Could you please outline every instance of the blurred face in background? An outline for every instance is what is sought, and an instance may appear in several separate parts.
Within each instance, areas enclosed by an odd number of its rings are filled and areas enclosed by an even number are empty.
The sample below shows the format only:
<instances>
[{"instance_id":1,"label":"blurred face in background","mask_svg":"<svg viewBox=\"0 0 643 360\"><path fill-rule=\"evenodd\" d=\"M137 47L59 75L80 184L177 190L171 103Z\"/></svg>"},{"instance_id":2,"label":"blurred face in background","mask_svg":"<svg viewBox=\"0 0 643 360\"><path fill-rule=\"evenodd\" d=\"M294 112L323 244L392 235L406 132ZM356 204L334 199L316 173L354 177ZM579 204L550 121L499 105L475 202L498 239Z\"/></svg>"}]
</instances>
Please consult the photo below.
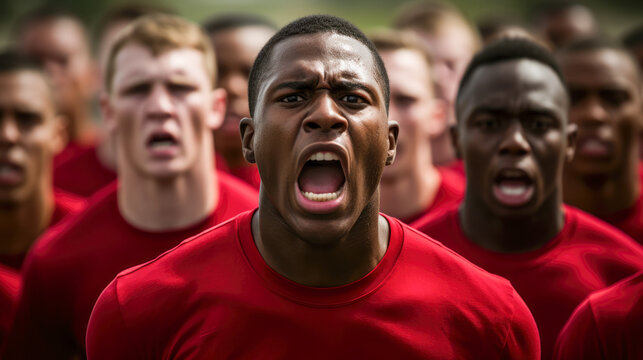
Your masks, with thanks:
<instances>
[{"instance_id":1,"label":"blurred face in background","mask_svg":"<svg viewBox=\"0 0 643 360\"><path fill-rule=\"evenodd\" d=\"M569 7L569 8L543 15L539 20L538 27L542 36L554 46L554 48L558 48L575 39L594 34L596 30L596 25L592 12L587 8L581 5Z\"/></svg>"},{"instance_id":2,"label":"blurred face in background","mask_svg":"<svg viewBox=\"0 0 643 360\"><path fill-rule=\"evenodd\" d=\"M84 106L94 95L97 84L95 76L95 68L91 58L85 31L80 24L71 19L61 17L52 19L32 21L26 25L19 35L18 44L21 50L28 55L33 57L40 61L50 76L55 95L61 111L66 114L72 113L80 106Z\"/></svg>"},{"instance_id":3,"label":"blurred face in background","mask_svg":"<svg viewBox=\"0 0 643 360\"><path fill-rule=\"evenodd\" d=\"M63 125L57 115L56 109L50 88L43 75L35 71L23 70L0 74L0 206L15 205L25 201L46 183L51 181L52 157L64 147Z\"/></svg>"},{"instance_id":4,"label":"blurred face in background","mask_svg":"<svg viewBox=\"0 0 643 360\"><path fill-rule=\"evenodd\" d=\"M206 68L204 55L201 51L190 48L179 48L167 51L155 56L145 46L135 43L124 45L115 58L111 92L104 101L104 116L117 144L117 159L119 175L127 171L133 171L143 177L160 178L173 178L193 169L200 159L212 152L212 130L220 125L225 111L225 96L222 90L212 90L211 77Z\"/></svg>"},{"instance_id":5,"label":"blurred face in background","mask_svg":"<svg viewBox=\"0 0 643 360\"><path fill-rule=\"evenodd\" d=\"M379 51L389 76L390 90L389 118L399 123L399 131L395 161L384 169L382 180L392 179L412 174L418 166L427 166L431 163L430 154L430 138L444 128L444 123L441 103L436 102L433 86L433 79L430 67L425 57L416 50L408 49ZM426 164L419 162L419 159L425 159L429 158Z\"/></svg>"},{"instance_id":6,"label":"blurred face in background","mask_svg":"<svg viewBox=\"0 0 643 360\"><path fill-rule=\"evenodd\" d=\"M216 151L223 155L228 162L233 162L232 166L239 166L246 163L242 155L239 125L241 118L250 116L248 105L248 95L247 91L249 74L255 59L263 46L275 32L271 28L260 26L246 26L222 30L214 33L210 36L216 55L218 80L218 87L225 89L228 97L227 111L223 125L214 132ZM242 164L234 164L235 159Z\"/></svg>"},{"instance_id":7,"label":"blurred face in background","mask_svg":"<svg viewBox=\"0 0 643 360\"><path fill-rule=\"evenodd\" d=\"M458 20L445 20L434 34L419 33L422 39L428 47L433 57L434 63L434 71L439 90L440 96L452 104L455 98L460 80L468 64L478 47L477 41L469 27Z\"/></svg>"},{"instance_id":8,"label":"blurred face in background","mask_svg":"<svg viewBox=\"0 0 643 360\"><path fill-rule=\"evenodd\" d=\"M569 116L571 121L579 126L575 158L565 169L576 175L604 175L624 169L628 165L628 161L637 151L637 138L641 123L641 94L639 76L635 64L626 54L615 50L606 49L594 51L587 51L562 55L559 61L570 95L571 103Z\"/></svg>"}]
</instances>

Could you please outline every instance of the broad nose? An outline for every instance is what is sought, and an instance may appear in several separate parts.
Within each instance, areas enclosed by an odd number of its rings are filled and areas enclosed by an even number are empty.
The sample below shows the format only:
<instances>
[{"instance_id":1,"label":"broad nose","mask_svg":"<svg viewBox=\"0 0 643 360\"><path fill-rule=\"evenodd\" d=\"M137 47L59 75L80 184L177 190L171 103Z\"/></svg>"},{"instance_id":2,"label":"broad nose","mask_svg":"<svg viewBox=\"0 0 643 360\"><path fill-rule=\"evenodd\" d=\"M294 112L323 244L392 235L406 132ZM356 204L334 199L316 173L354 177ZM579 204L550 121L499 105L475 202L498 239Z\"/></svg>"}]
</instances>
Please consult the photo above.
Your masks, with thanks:
<instances>
[{"instance_id":1,"label":"broad nose","mask_svg":"<svg viewBox=\"0 0 643 360\"><path fill-rule=\"evenodd\" d=\"M171 95L166 86L159 84L155 84L152 88L147 101L146 108L148 117L157 118L165 118L171 116L173 112L174 108L173 100Z\"/></svg>"},{"instance_id":2,"label":"broad nose","mask_svg":"<svg viewBox=\"0 0 643 360\"><path fill-rule=\"evenodd\" d=\"M599 126L607 122L609 118L609 114L599 99L595 96L591 96L583 102L577 105L573 108L571 113L572 121L576 122L580 126Z\"/></svg>"},{"instance_id":3,"label":"broad nose","mask_svg":"<svg viewBox=\"0 0 643 360\"><path fill-rule=\"evenodd\" d=\"M316 98L313 103L313 107L303 123L304 130L310 132L308 131L320 130L324 132L336 131L341 132L345 131L348 127L348 123L346 119L342 114L338 105L332 95L325 91L315 97Z\"/></svg>"},{"instance_id":4,"label":"broad nose","mask_svg":"<svg viewBox=\"0 0 643 360\"><path fill-rule=\"evenodd\" d=\"M499 151L501 155L509 155L522 156L528 154L530 151L530 145L526 137L525 138L524 130L520 122L514 119L511 124L508 128L499 147Z\"/></svg>"},{"instance_id":5,"label":"broad nose","mask_svg":"<svg viewBox=\"0 0 643 360\"><path fill-rule=\"evenodd\" d=\"M0 144L10 144L8 145L16 144L19 140L20 136L20 132L16 123L10 116L4 115L0 120Z\"/></svg>"}]
</instances>

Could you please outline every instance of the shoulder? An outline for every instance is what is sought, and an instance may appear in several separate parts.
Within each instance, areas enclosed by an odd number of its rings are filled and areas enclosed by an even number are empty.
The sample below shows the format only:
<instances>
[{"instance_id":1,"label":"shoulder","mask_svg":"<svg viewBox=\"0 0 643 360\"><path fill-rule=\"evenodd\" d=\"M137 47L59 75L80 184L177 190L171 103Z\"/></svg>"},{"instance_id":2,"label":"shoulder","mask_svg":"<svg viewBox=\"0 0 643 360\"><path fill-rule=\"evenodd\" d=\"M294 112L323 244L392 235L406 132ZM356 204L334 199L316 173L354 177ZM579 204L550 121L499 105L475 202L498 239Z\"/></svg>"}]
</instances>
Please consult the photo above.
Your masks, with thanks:
<instances>
[{"instance_id":1,"label":"shoulder","mask_svg":"<svg viewBox=\"0 0 643 360\"><path fill-rule=\"evenodd\" d=\"M488 272L472 263L439 242L416 230L401 224L404 228L404 248L401 257L402 266L409 266L420 271L414 275L419 286L431 288L442 295L437 299L443 311L450 313L450 317L461 322L465 321L485 327L488 331L488 336L493 336L499 347L503 347L510 356L530 358L539 351L538 331L530 311L508 280Z\"/></svg>"},{"instance_id":2,"label":"shoulder","mask_svg":"<svg viewBox=\"0 0 643 360\"><path fill-rule=\"evenodd\" d=\"M448 291L465 292L475 296L477 301L485 300L494 307L499 297L511 302L515 302L515 291L509 281L497 275L490 273L474 264L433 238L415 229L398 222L404 228L404 247L403 252L406 256L404 261L413 261L424 267L428 278L435 282L439 282L446 288L452 288Z\"/></svg>"},{"instance_id":3,"label":"shoulder","mask_svg":"<svg viewBox=\"0 0 643 360\"><path fill-rule=\"evenodd\" d=\"M77 250L84 248L82 245L92 241L92 234L100 233L108 228L113 231L114 220L119 217L116 201L116 186L105 188L101 195L91 200L81 209L44 233L33 246L27 258L25 265L49 261L56 263L67 261L74 256Z\"/></svg>"},{"instance_id":4,"label":"shoulder","mask_svg":"<svg viewBox=\"0 0 643 360\"><path fill-rule=\"evenodd\" d=\"M564 209L567 218L565 226L574 240L579 241L599 242L605 245L615 245L631 249L640 252L643 250L634 240L620 230L597 218L583 211L565 204Z\"/></svg>"},{"instance_id":5,"label":"shoulder","mask_svg":"<svg viewBox=\"0 0 643 360\"><path fill-rule=\"evenodd\" d=\"M253 211L247 211L236 216L184 241L150 261L123 271L116 276L118 292L124 294L130 293L144 285L148 293L155 288L162 292L166 287L175 289L182 284L198 278L207 268L219 265L224 258L230 257L231 253L238 250L238 231L241 221L252 216ZM173 276L180 271L183 275L179 277Z\"/></svg>"}]
</instances>

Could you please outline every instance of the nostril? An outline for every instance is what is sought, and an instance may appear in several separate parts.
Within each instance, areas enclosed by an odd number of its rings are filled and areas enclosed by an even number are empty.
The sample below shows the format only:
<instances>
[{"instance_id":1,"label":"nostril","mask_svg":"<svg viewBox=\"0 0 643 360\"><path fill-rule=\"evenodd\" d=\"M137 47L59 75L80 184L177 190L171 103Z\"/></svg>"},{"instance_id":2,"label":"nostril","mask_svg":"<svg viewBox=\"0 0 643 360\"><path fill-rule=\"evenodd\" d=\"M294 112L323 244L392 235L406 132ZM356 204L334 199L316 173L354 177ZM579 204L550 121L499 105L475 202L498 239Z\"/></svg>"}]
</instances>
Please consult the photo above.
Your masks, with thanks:
<instances>
[{"instance_id":1,"label":"nostril","mask_svg":"<svg viewBox=\"0 0 643 360\"><path fill-rule=\"evenodd\" d=\"M307 128L312 130L321 128L322 127L318 124L314 122L308 122L306 125Z\"/></svg>"},{"instance_id":2,"label":"nostril","mask_svg":"<svg viewBox=\"0 0 643 360\"><path fill-rule=\"evenodd\" d=\"M332 124L331 129L338 130L345 128L343 127L345 126L341 123L337 123L333 125Z\"/></svg>"}]
</instances>

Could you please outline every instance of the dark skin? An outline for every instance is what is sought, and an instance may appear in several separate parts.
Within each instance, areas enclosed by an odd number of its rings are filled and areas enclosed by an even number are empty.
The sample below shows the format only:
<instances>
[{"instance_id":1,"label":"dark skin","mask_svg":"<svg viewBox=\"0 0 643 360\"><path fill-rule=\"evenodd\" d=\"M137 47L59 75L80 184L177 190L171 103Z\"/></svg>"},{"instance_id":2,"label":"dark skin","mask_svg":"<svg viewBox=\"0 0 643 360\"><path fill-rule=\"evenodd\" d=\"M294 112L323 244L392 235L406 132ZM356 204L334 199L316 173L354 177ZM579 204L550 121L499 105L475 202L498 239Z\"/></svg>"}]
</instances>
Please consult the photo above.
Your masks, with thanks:
<instances>
[{"instance_id":1,"label":"dark skin","mask_svg":"<svg viewBox=\"0 0 643 360\"><path fill-rule=\"evenodd\" d=\"M608 49L562 54L559 60L571 96L570 121L578 125L578 146L577 153L573 161L565 167L564 186L566 202L598 216L609 215L632 207L640 195L640 189L638 173L639 162L638 153L639 140L638 136L643 118L639 75L634 61L621 51ZM583 148L591 138L599 140L605 145L607 152L600 154L593 154Z\"/></svg>"},{"instance_id":2,"label":"dark skin","mask_svg":"<svg viewBox=\"0 0 643 360\"><path fill-rule=\"evenodd\" d=\"M376 71L374 58L366 46L351 37L328 33L292 37L281 42L272 51L269 66L262 80L253 119L245 118L240 122L244 155L248 161L257 163L262 179L259 207L252 220L252 231L257 248L269 266L283 276L300 284L319 287L330 287L349 283L362 277L373 269L384 255L388 246L389 228L387 221L379 215L379 181L384 165L393 162L398 131L398 124L388 120L383 89ZM330 151L340 157L345 178L342 200L331 209L320 211L309 208L297 198L297 183L302 166L310 154L316 151Z\"/></svg>"},{"instance_id":3,"label":"dark skin","mask_svg":"<svg viewBox=\"0 0 643 360\"><path fill-rule=\"evenodd\" d=\"M55 107L51 91L43 75L35 71L23 70L0 74L0 166L16 169L16 175L0 175L0 242L0 254L16 255L25 253L34 241L49 225L55 207L52 180L52 158L64 145L64 129Z\"/></svg>"},{"instance_id":4,"label":"dark skin","mask_svg":"<svg viewBox=\"0 0 643 360\"><path fill-rule=\"evenodd\" d=\"M468 181L464 200L460 207L459 213L462 229L469 239L485 249L503 253L516 253L532 251L541 247L560 232L564 224L561 181L563 163L572 157L575 127L567 123L568 99L563 85L552 69L541 63L527 59L519 59L481 66L474 73L460 95L457 105L458 123L454 131L457 145L463 156L468 177L479 181ZM519 205L510 205L500 200L493 190L499 177L508 172L525 174L533 191L527 202Z\"/></svg>"}]
</instances>

